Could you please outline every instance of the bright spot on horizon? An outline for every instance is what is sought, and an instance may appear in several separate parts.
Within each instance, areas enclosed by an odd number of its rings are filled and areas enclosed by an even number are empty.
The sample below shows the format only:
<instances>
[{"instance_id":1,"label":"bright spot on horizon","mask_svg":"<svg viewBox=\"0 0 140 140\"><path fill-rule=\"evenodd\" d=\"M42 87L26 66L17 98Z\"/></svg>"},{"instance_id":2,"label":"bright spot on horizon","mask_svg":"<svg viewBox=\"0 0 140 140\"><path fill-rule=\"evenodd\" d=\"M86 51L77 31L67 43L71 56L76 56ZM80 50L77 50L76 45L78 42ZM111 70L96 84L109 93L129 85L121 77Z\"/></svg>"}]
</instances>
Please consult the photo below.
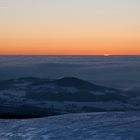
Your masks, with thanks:
<instances>
[{"instance_id":1,"label":"bright spot on horizon","mask_svg":"<svg viewBox=\"0 0 140 140\"><path fill-rule=\"evenodd\" d=\"M104 54L104 56L110 56L110 54Z\"/></svg>"}]
</instances>

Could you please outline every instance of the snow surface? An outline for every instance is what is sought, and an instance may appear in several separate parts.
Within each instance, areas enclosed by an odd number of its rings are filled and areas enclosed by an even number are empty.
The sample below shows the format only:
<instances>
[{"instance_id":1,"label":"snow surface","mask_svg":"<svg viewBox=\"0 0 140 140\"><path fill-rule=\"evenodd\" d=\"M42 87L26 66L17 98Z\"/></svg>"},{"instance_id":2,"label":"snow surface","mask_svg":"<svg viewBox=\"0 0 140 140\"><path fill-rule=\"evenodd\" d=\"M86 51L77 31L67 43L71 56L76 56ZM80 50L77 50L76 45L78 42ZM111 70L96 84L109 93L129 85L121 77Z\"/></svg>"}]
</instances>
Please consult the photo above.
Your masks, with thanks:
<instances>
[{"instance_id":1,"label":"snow surface","mask_svg":"<svg viewBox=\"0 0 140 140\"><path fill-rule=\"evenodd\" d=\"M76 114L64 115L52 117L36 119L22 120L0 120L0 139L3 140L140 140L140 112L112 112L110 113L105 112L101 113L86 113Z\"/></svg>"}]
</instances>

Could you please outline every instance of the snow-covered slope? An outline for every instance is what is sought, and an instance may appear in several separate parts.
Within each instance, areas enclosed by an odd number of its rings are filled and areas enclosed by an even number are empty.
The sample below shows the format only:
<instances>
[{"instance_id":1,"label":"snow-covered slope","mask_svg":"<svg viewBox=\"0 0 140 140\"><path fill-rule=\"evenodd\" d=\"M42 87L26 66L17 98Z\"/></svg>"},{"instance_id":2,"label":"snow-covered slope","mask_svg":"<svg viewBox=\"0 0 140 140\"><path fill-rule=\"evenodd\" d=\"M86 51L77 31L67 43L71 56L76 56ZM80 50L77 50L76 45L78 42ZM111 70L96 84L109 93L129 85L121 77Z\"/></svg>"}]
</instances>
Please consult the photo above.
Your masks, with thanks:
<instances>
[{"instance_id":1,"label":"snow-covered slope","mask_svg":"<svg viewBox=\"0 0 140 140\"><path fill-rule=\"evenodd\" d=\"M63 115L52 117L38 119L20 120L0 120L0 139L3 140L139 140L140 138L140 112L127 112L123 113L119 112L120 113L115 113L111 112L113 113L90 113Z\"/></svg>"}]
</instances>

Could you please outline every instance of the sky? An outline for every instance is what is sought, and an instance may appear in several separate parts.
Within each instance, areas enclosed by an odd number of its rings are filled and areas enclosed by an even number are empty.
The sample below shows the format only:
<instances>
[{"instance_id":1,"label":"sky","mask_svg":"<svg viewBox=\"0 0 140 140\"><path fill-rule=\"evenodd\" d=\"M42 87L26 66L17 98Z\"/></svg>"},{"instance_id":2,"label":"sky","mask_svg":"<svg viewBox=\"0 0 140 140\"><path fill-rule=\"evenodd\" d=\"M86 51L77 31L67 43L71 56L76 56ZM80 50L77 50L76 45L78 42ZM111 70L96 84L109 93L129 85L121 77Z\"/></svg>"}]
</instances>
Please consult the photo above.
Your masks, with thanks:
<instances>
[{"instance_id":1,"label":"sky","mask_svg":"<svg viewBox=\"0 0 140 140\"><path fill-rule=\"evenodd\" d=\"M135 54L140 55L140 0L0 0L0 54L40 54L57 55L61 54L66 55L75 55L79 54L81 55L85 54L85 55L122 54Z\"/></svg>"}]
</instances>

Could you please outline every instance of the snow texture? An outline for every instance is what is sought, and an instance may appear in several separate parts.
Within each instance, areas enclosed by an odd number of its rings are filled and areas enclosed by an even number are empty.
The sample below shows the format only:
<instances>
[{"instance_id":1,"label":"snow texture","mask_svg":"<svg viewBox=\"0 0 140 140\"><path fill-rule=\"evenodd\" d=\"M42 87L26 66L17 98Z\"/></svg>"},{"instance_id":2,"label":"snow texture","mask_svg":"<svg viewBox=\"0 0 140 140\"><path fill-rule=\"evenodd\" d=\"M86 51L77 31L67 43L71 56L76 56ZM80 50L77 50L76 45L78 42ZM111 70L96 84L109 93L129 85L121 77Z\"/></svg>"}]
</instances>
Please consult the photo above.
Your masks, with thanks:
<instances>
[{"instance_id":1,"label":"snow texture","mask_svg":"<svg viewBox=\"0 0 140 140\"><path fill-rule=\"evenodd\" d=\"M76 114L64 115L52 117L36 119L22 120L0 120L0 139L3 140L139 140L140 138L140 112L112 112L110 113L104 112L102 113L86 113Z\"/></svg>"}]
</instances>

